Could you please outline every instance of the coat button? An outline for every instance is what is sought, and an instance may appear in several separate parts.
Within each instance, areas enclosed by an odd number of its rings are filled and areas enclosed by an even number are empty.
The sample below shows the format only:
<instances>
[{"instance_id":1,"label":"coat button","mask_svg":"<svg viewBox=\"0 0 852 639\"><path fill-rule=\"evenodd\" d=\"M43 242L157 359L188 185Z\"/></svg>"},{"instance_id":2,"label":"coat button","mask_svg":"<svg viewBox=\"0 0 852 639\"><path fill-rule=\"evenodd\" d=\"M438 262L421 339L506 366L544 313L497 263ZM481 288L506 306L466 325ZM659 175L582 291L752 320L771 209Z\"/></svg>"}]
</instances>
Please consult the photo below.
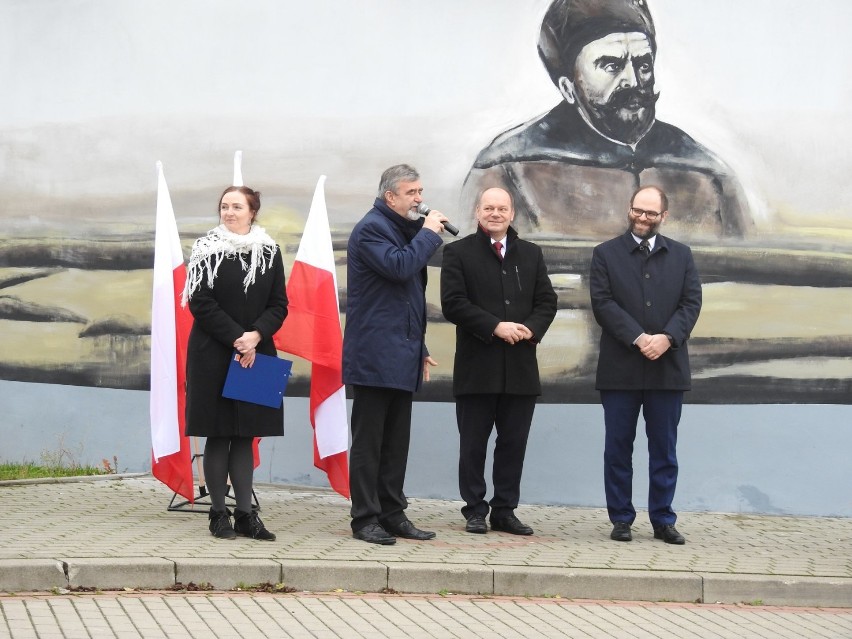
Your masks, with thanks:
<instances>
[{"instance_id":1,"label":"coat button","mask_svg":"<svg viewBox=\"0 0 852 639\"><path fill-rule=\"evenodd\" d=\"M650 274L649 273L645 273L644 276L645 279L649 279L650 278Z\"/></svg>"},{"instance_id":2,"label":"coat button","mask_svg":"<svg viewBox=\"0 0 852 639\"><path fill-rule=\"evenodd\" d=\"M508 299L506 299L505 302L506 305L510 305L510 300Z\"/></svg>"},{"instance_id":3,"label":"coat button","mask_svg":"<svg viewBox=\"0 0 852 639\"><path fill-rule=\"evenodd\" d=\"M651 301L646 301L646 307L650 307L651 305Z\"/></svg>"}]
</instances>

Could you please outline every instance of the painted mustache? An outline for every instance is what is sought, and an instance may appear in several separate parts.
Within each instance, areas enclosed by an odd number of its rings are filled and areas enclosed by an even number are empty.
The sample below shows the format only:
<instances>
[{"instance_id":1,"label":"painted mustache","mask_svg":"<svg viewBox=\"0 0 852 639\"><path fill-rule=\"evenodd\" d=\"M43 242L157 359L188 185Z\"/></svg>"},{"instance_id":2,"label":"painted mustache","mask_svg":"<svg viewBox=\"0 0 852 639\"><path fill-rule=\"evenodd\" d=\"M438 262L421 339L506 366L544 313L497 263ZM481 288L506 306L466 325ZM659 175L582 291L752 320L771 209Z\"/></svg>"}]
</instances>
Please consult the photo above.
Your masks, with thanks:
<instances>
[{"instance_id":1,"label":"painted mustache","mask_svg":"<svg viewBox=\"0 0 852 639\"><path fill-rule=\"evenodd\" d=\"M646 108L654 106L659 97L660 93L654 93L653 89L649 88L626 88L614 91L606 103L598 106L603 111L610 112L618 110L625 107L636 108Z\"/></svg>"}]
</instances>

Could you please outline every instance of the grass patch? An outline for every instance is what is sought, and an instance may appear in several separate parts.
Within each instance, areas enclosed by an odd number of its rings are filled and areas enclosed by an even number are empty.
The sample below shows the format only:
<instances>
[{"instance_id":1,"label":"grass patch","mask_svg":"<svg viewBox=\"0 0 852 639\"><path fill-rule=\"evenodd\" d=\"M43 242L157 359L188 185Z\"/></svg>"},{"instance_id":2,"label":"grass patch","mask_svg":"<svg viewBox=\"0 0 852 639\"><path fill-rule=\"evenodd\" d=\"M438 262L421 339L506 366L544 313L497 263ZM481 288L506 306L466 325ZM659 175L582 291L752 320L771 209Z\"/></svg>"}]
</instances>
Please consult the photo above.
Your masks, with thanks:
<instances>
[{"instance_id":1,"label":"grass patch","mask_svg":"<svg viewBox=\"0 0 852 639\"><path fill-rule=\"evenodd\" d=\"M74 448L65 444L65 435L59 435L56 450L42 450L40 463L32 461L14 462L0 462L0 480L18 480L99 475L115 474L119 473L117 456L113 456L111 460L103 458L100 465L91 465L83 464L78 461L82 454L82 444Z\"/></svg>"},{"instance_id":2,"label":"grass patch","mask_svg":"<svg viewBox=\"0 0 852 639\"><path fill-rule=\"evenodd\" d=\"M64 466L46 465L33 462L24 462L18 463L6 462L0 464L0 480L38 479L43 478L97 475L109 474L108 470L103 467L87 466Z\"/></svg>"}]
</instances>

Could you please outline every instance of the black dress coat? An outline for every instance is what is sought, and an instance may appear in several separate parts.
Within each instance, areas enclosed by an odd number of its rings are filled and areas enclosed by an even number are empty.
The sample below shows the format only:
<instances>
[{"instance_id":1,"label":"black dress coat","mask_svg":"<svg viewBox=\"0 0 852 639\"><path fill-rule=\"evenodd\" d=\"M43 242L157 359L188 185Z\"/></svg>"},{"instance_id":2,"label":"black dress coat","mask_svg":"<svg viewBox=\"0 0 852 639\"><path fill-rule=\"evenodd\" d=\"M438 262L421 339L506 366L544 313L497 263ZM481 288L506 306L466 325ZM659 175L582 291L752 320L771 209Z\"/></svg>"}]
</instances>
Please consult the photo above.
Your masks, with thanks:
<instances>
[{"instance_id":1,"label":"black dress coat","mask_svg":"<svg viewBox=\"0 0 852 639\"><path fill-rule=\"evenodd\" d=\"M557 297L550 282L541 249L535 244L519 239L516 231L509 227L506 253L502 263L493 249L488 234L478 227L476 232L444 247L441 275L441 300L443 313L447 320L456 324L456 347L453 377L453 396L484 393L497 394L541 395L541 387L536 354L536 343L541 341L555 317L557 306ZM535 341L525 340L511 345L492 334L501 320L524 324L534 333Z\"/></svg>"},{"instance_id":2,"label":"black dress coat","mask_svg":"<svg viewBox=\"0 0 852 639\"><path fill-rule=\"evenodd\" d=\"M590 293L593 313L602 330L595 388L602 390L690 390L691 378L687 341L698 318L702 303L701 284L689 246L657 234L655 248L647 258L643 257L637 243L629 232L599 245L593 251L590 273ZM671 336L673 346L657 360L648 360L632 342L644 332L648 334L666 333Z\"/></svg>"},{"instance_id":3,"label":"black dress coat","mask_svg":"<svg viewBox=\"0 0 852 639\"><path fill-rule=\"evenodd\" d=\"M186 436L242 437L261 437L283 435L283 407L274 408L225 398L221 395L230 361L234 351L233 342L247 331L258 330L262 338L256 349L258 353L274 356L278 355L272 337L280 328L287 314L284 267L280 249L276 249L272 266L262 274L257 270L255 282L244 293L243 282L245 274L238 259L224 259L211 288L204 279L188 302L194 320L188 343L187 362Z\"/></svg>"}]
</instances>

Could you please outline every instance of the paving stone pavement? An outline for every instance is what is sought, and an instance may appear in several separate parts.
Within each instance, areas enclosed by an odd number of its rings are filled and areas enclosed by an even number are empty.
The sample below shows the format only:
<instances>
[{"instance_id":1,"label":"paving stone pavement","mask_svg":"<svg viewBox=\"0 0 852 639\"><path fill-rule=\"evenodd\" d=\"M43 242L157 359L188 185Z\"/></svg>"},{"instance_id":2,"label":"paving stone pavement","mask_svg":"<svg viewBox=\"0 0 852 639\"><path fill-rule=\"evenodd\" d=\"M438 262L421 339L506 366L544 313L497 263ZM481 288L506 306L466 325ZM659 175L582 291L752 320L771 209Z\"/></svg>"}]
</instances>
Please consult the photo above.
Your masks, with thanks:
<instances>
[{"instance_id":1,"label":"paving stone pavement","mask_svg":"<svg viewBox=\"0 0 852 639\"><path fill-rule=\"evenodd\" d=\"M77 590L92 587L102 589L167 589L178 583L208 584L223 591L241 584L282 583L302 591L453 593L607 600L741 603L852 608L852 519L681 512L677 527L688 538L685 546L671 546L654 539L643 512L636 521L632 543L611 542L605 509L522 505L516 513L537 532L529 538L500 533L465 534L458 501L412 499L407 514L420 527L438 532L436 540L425 542L400 540L393 547L368 544L352 539L348 519L349 503L328 490L256 485L263 521L279 538L273 543L240 538L232 541L217 540L208 533L206 512L167 512L171 493L159 482L147 476L115 480L0 485L0 495L9 523L0 542L0 590L8 592Z\"/></svg>"},{"instance_id":2,"label":"paving stone pavement","mask_svg":"<svg viewBox=\"0 0 852 639\"><path fill-rule=\"evenodd\" d=\"M668 638L795 639L834 639L852 636L852 609L775 608L754 606L568 601L553 599L420 595L361 595L303 594L281 595L246 593L180 594L173 593L105 594L94 595L40 596L0 596L0 639L49 638L223 638L285 637L416 639L422 637L447 637L519 638L528 639L566 637L593 639L626 638L655 639Z\"/></svg>"}]
</instances>

